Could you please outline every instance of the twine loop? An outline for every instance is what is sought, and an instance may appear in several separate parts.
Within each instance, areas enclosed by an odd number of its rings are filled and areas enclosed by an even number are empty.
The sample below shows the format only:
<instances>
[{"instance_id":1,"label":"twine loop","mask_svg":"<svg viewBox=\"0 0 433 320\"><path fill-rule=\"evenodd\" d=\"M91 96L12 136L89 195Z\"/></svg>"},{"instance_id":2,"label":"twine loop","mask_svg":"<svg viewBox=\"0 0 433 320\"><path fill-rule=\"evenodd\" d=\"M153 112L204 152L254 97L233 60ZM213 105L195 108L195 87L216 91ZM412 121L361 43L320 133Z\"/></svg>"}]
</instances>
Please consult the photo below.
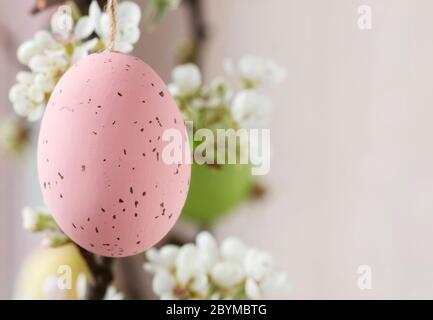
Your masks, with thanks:
<instances>
[{"instance_id":1,"label":"twine loop","mask_svg":"<svg viewBox=\"0 0 433 320\"><path fill-rule=\"evenodd\" d=\"M110 29L109 40L107 48L108 50L113 51L115 46L115 42L117 31L117 0L107 0L109 1L107 5L107 10L110 20Z\"/></svg>"}]
</instances>

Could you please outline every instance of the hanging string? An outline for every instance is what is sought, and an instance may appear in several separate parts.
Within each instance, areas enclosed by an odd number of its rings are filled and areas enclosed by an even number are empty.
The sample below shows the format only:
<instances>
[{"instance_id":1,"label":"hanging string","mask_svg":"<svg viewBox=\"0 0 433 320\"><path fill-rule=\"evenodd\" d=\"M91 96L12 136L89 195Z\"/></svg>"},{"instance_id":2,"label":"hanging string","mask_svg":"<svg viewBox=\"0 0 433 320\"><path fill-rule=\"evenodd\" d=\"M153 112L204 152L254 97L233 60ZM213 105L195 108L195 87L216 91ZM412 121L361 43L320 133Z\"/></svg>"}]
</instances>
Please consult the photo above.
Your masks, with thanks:
<instances>
[{"instance_id":1,"label":"hanging string","mask_svg":"<svg viewBox=\"0 0 433 320\"><path fill-rule=\"evenodd\" d=\"M109 2L107 5L107 9L110 20L110 29L109 42L107 48L108 50L113 51L115 46L115 40L117 32L117 0L108 0Z\"/></svg>"}]
</instances>

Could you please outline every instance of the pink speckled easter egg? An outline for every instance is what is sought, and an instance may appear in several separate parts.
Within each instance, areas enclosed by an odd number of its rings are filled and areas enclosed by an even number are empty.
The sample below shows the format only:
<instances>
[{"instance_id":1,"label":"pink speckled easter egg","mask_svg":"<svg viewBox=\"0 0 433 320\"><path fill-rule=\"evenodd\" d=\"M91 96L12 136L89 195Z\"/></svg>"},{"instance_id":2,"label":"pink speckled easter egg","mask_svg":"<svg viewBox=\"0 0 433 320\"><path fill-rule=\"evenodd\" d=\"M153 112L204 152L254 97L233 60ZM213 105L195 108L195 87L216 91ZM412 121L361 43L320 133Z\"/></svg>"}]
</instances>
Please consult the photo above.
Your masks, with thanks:
<instances>
[{"instance_id":1,"label":"pink speckled easter egg","mask_svg":"<svg viewBox=\"0 0 433 320\"><path fill-rule=\"evenodd\" d=\"M106 256L120 257L140 253L157 243L174 225L182 209L189 189L190 169L188 162L169 163L163 159L163 149L170 143L184 152L185 160L190 151L185 126L176 104L158 75L140 59L124 54L112 52L104 52L91 55L70 68L59 81L48 103L41 126L38 147L38 161L39 179L45 202L61 229L76 243L89 251ZM182 138L164 142L163 132L167 129L176 129Z\"/></svg>"}]
</instances>

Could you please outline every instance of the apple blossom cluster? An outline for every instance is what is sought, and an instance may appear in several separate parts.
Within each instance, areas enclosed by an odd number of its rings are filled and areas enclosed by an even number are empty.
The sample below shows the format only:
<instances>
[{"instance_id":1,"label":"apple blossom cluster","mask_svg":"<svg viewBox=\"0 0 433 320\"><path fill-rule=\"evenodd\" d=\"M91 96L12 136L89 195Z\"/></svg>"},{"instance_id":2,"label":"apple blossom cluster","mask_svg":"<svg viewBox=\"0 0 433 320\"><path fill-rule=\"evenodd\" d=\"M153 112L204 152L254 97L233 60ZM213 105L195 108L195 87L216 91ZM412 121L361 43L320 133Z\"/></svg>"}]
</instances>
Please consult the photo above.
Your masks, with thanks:
<instances>
[{"instance_id":1,"label":"apple blossom cluster","mask_svg":"<svg viewBox=\"0 0 433 320\"><path fill-rule=\"evenodd\" d=\"M59 78L74 64L91 53L103 50L109 40L110 28L110 19L107 13L103 12L95 0L90 4L88 16L82 16L74 21L71 7L61 6L51 19L51 31L43 30L37 32L33 38L21 44L17 52L18 61L29 67L29 71L17 73L16 81L9 93L9 97L17 114L26 118L30 121L36 121L40 119L49 98ZM139 24L141 19L141 9L136 3L129 1L124 1L119 4L117 12L117 33L114 47L116 51L127 53L132 51L135 43L139 40L140 34Z\"/></svg>"},{"instance_id":2,"label":"apple blossom cluster","mask_svg":"<svg viewBox=\"0 0 433 320\"><path fill-rule=\"evenodd\" d=\"M225 62L226 77L217 77L208 84L203 84L201 72L195 64L189 63L175 67L172 73L172 82L169 86L169 90L177 101L182 112L187 120L192 120L194 124L194 129L207 128L240 128L253 129L268 128L271 118L272 102L270 98L260 93L259 89L266 85L274 85L279 83L286 77L286 71L271 60L249 55L241 58L236 66L230 59Z\"/></svg>"},{"instance_id":3,"label":"apple blossom cluster","mask_svg":"<svg viewBox=\"0 0 433 320\"><path fill-rule=\"evenodd\" d=\"M248 246L238 239L233 237L225 239L220 246L209 232L202 232L197 235L195 244L190 243L182 246L166 245L159 249L151 249L145 253L148 261L144 266L145 270L154 274L153 281L153 291L162 299L274 299L283 298L289 288L286 274L274 271L272 258L268 253Z\"/></svg>"}]
</instances>

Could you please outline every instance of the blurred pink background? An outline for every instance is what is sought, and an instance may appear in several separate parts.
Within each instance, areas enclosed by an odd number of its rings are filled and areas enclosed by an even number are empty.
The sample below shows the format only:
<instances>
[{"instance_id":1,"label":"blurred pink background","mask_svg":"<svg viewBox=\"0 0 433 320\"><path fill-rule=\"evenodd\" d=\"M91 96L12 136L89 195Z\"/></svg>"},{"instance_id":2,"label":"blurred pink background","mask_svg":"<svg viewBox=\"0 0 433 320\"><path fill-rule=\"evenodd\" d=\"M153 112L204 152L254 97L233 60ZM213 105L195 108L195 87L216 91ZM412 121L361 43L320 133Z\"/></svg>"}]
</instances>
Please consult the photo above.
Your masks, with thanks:
<instances>
[{"instance_id":1,"label":"blurred pink background","mask_svg":"<svg viewBox=\"0 0 433 320\"><path fill-rule=\"evenodd\" d=\"M233 215L220 222L216 232L219 238L231 235L239 236L248 243L271 252L279 268L287 272L293 288L287 299L374 298L433 298L433 182L433 149L428 142L433 134L433 59L433 1L385 0L367 1L345 0L204 0L205 12L210 33L205 53L205 73L208 78L222 73L222 62L225 57L238 58L247 53L273 58L288 69L288 77L285 82L269 91L275 103L274 120L271 131L273 151L270 174L265 179L270 193L264 201L245 204ZM42 205L37 181L34 144L25 160L0 159L0 297L10 297L15 273L25 256L38 242L39 238L21 229L21 208L26 205ZM33 18L27 14L33 1L0 2L0 114L10 110L7 94L19 66L15 58L15 50L21 41L32 36L35 30L47 24L47 13ZM135 54L143 58L167 80L174 62L173 53L177 41L188 38L187 12L183 8L167 15L154 34L144 32ZM373 12L373 30L362 31L357 28L358 5L371 4ZM365 264L371 266L373 274L373 290L360 290L357 286L357 267Z\"/></svg>"}]
</instances>

